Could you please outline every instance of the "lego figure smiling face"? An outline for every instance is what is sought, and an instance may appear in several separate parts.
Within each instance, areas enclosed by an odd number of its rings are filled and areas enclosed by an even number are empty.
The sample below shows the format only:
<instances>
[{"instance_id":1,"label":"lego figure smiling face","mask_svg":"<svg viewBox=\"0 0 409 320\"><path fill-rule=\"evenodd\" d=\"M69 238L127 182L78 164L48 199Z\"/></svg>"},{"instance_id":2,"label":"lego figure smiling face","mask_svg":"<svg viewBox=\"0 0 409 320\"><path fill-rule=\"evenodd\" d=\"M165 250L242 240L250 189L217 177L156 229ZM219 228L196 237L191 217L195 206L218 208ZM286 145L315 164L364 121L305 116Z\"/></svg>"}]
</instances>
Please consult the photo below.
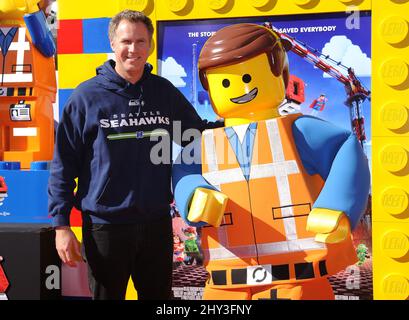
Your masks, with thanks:
<instances>
[{"instance_id":1,"label":"lego figure smiling face","mask_svg":"<svg viewBox=\"0 0 409 320\"><path fill-rule=\"evenodd\" d=\"M209 91L215 111L218 115L226 119L228 123L232 124L232 119L236 119L235 124L244 123L248 120L253 121L271 118L278 116L277 106L283 101L285 94L285 86L282 76L275 76L268 67L268 62L267 55L263 53L255 57L240 63L232 65L208 70L207 75L209 83Z\"/></svg>"},{"instance_id":2,"label":"lego figure smiling face","mask_svg":"<svg viewBox=\"0 0 409 320\"><path fill-rule=\"evenodd\" d=\"M214 110L219 116L224 118L227 126L235 125L272 118L279 116L277 107L281 104L285 96L285 90L288 80L288 65L286 53L278 35L266 28L252 24L241 24L224 28L218 32L206 42L202 50L199 61L199 73L203 87L209 91L210 96Z\"/></svg>"}]
</instances>

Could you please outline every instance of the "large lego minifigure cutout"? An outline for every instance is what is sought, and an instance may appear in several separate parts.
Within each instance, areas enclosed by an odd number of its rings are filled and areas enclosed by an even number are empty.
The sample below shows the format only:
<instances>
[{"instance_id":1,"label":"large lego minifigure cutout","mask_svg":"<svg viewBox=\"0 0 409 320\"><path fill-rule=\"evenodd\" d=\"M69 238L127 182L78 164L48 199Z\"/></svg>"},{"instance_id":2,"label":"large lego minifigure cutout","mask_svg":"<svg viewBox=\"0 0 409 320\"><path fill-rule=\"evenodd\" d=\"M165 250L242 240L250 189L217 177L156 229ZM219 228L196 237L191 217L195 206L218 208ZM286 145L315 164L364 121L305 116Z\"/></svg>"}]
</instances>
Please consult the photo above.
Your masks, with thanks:
<instances>
[{"instance_id":1,"label":"large lego minifigure cutout","mask_svg":"<svg viewBox=\"0 0 409 320\"><path fill-rule=\"evenodd\" d=\"M217 115L224 118L226 127L204 131L201 143L201 164L188 165L183 162L185 154L180 155L181 164L175 163L173 176L176 203L182 216L192 225L202 226L202 245L205 257L204 263L210 276L204 292L204 299L333 299L334 295L327 278L357 261L352 241L351 231L365 210L369 188L369 171L367 161L355 136L320 119L299 114L280 116L277 109L284 99L289 76L285 39L281 39L274 31L255 24L237 24L220 29L205 43L199 58L199 74L203 86L209 93L213 108Z\"/></svg>"},{"instance_id":2,"label":"large lego minifigure cutout","mask_svg":"<svg viewBox=\"0 0 409 320\"><path fill-rule=\"evenodd\" d=\"M47 26L45 16L43 12L49 1L41 0L2 0L0 4L0 161L19 161L22 168L29 168L32 161L52 160L52 156L54 140L54 121L52 104L55 99L56 87L55 66L53 56L55 52L55 45L50 31Z\"/></svg>"}]
</instances>

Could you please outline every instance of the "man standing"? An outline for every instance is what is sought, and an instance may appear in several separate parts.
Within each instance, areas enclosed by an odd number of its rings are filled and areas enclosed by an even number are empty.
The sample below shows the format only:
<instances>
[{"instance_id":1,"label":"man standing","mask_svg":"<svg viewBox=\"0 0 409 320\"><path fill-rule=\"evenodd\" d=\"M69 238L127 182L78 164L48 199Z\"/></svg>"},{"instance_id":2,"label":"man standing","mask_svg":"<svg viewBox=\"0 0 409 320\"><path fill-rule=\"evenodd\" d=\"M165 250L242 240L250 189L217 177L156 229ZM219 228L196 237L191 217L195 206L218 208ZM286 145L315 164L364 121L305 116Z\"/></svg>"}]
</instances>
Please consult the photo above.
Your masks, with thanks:
<instances>
[{"instance_id":1,"label":"man standing","mask_svg":"<svg viewBox=\"0 0 409 320\"><path fill-rule=\"evenodd\" d=\"M71 266L81 257L79 244L69 226L69 214L73 205L82 210L83 224L83 242L89 269L90 286L94 299L124 299L129 276L133 279L139 299L169 299L171 295L172 251L173 246L171 218L168 205L172 202L171 181L171 163L158 163L152 160L152 152L158 141L150 138L160 136L164 142L173 139L173 122L180 121L182 130L193 128L200 130L218 125L202 121L188 101L169 81L151 73L152 67L146 63L149 54L153 32L152 21L141 12L126 10L112 18L109 28L109 37L117 62L110 60L96 70L98 75L78 86L66 104L57 133L55 153L49 181L49 208L56 231L56 246L62 261ZM78 190L74 196L74 177L78 177Z\"/></svg>"}]
</instances>

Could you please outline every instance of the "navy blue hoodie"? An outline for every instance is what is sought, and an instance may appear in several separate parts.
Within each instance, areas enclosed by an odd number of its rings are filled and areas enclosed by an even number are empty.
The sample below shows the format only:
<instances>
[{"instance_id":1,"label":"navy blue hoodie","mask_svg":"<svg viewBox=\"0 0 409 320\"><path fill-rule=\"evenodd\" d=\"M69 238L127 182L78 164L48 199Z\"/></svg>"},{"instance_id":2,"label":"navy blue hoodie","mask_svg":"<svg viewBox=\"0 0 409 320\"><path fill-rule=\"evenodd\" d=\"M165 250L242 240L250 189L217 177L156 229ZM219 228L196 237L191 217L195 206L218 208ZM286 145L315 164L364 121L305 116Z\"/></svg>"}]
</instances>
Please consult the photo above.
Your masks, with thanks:
<instances>
[{"instance_id":1,"label":"navy blue hoodie","mask_svg":"<svg viewBox=\"0 0 409 320\"><path fill-rule=\"evenodd\" d=\"M220 125L201 120L192 106L179 91L167 79L151 74L151 66L147 64L142 77L136 84L131 84L119 76L114 69L115 62L110 60L97 69L97 75L77 87L67 102L57 131L54 158L52 162L49 183L49 211L53 218L53 226L69 226L69 214L73 205L83 212L83 220L88 221L90 217L93 223L135 223L151 221L169 213L169 206L173 198L171 191L171 161L155 165L151 160L151 150L158 150L158 141L151 141L149 133L157 129L165 130L170 134L158 138L164 146L169 147L170 155L158 153L165 159L171 160L171 149L173 134L173 121L181 121L182 131L191 128L202 130ZM78 177L78 190L74 196L74 177Z\"/></svg>"}]
</instances>

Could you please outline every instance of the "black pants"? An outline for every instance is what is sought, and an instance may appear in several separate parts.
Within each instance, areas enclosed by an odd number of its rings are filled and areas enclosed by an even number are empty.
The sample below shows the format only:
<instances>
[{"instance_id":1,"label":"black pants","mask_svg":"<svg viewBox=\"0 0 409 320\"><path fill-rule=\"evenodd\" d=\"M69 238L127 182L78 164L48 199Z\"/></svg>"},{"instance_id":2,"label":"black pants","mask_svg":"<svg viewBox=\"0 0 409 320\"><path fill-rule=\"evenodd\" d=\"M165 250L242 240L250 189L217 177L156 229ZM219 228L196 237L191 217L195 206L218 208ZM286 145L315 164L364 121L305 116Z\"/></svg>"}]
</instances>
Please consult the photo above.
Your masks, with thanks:
<instances>
[{"instance_id":1,"label":"black pants","mask_svg":"<svg viewBox=\"0 0 409 320\"><path fill-rule=\"evenodd\" d=\"M119 225L115 224L87 224L83 226L83 247L88 266L89 284L94 300L124 300L128 281L131 276L138 294L138 300L171 299L173 243L171 219L170 215L157 221L144 224Z\"/></svg>"}]
</instances>

